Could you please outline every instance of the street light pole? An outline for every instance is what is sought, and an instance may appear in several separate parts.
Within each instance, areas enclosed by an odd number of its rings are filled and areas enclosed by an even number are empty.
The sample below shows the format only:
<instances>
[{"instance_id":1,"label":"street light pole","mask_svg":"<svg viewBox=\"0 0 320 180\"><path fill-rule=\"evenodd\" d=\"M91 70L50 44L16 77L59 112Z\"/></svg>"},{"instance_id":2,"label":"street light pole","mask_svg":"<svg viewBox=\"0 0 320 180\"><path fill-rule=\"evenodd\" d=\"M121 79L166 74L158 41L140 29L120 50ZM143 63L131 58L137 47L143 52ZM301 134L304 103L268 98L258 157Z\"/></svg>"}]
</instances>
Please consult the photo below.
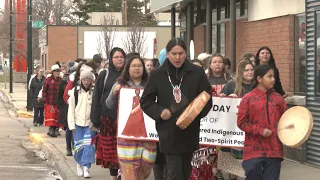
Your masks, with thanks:
<instances>
[{"instance_id":1,"label":"street light pole","mask_svg":"<svg viewBox=\"0 0 320 180\"><path fill-rule=\"evenodd\" d=\"M10 82L9 89L10 89L9 93L13 93L13 71L12 67L13 61L13 18L12 20L13 12L13 4L12 0L9 1L10 12L9 17L10 15L9 19L10 27L10 37L9 54L9 64L10 78Z\"/></svg>"},{"instance_id":2,"label":"street light pole","mask_svg":"<svg viewBox=\"0 0 320 180\"><path fill-rule=\"evenodd\" d=\"M28 84L31 78L31 77L33 70L32 63L33 65L32 54L32 0L28 0L27 7L27 45L27 93L27 107L26 105L27 110L32 110L32 104L31 93L30 93Z\"/></svg>"}]
</instances>

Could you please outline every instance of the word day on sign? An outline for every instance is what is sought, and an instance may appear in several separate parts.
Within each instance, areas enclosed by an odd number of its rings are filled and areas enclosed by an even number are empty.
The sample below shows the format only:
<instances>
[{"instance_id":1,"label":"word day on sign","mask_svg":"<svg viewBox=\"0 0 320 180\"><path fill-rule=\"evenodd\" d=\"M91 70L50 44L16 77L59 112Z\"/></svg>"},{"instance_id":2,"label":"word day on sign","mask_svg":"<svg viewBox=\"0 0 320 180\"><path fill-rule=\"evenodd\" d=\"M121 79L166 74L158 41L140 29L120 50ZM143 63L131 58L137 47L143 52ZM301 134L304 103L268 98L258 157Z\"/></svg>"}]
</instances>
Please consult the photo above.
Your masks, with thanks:
<instances>
[{"instance_id":1,"label":"word day on sign","mask_svg":"<svg viewBox=\"0 0 320 180\"><path fill-rule=\"evenodd\" d=\"M244 133L237 126L237 107L242 99L238 98L229 98L213 97L213 107L205 118L201 119L200 134L200 144L205 145L233 147L243 147L244 141ZM158 141L158 134L155 127L155 121L143 112L140 106L140 98L143 92L143 89L139 89L121 88L119 98L118 123L117 138L130 139L149 141Z\"/></svg>"},{"instance_id":2,"label":"word day on sign","mask_svg":"<svg viewBox=\"0 0 320 180\"><path fill-rule=\"evenodd\" d=\"M213 97L213 106L211 110L207 116L201 119L200 134L200 144L220 146L227 147L243 147L244 143L245 133L237 127L237 117L238 107L242 98L217 97Z\"/></svg>"}]
</instances>

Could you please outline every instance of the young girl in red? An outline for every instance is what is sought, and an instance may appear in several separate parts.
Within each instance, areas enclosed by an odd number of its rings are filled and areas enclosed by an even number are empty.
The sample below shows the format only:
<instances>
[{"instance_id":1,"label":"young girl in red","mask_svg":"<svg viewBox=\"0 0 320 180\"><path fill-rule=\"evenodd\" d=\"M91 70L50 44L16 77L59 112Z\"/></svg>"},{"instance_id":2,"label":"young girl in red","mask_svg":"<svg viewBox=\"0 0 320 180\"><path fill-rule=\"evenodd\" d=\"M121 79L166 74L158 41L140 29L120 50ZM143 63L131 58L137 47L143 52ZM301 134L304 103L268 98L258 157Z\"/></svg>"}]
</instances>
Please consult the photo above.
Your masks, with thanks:
<instances>
[{"instance_id":1,"label":"young girl in red","mask_svg":"<svg viewBox=\"0 0 320 180\"><path fill-rule=\"evenodd\" d=\"M255 82L253 87L254 89L243 97L239 107L237 122L239 128L245 132L245 140L242 165L245 171L246 180L279 180L281 165L283 158L283 145L280 141L277 135L277 128L279 120L286 109L286 104L283 97L272 89L275 82L274 71L272 67L268 65L258 65L254 72L254 78Z\"/></svg>"}]
</instances>

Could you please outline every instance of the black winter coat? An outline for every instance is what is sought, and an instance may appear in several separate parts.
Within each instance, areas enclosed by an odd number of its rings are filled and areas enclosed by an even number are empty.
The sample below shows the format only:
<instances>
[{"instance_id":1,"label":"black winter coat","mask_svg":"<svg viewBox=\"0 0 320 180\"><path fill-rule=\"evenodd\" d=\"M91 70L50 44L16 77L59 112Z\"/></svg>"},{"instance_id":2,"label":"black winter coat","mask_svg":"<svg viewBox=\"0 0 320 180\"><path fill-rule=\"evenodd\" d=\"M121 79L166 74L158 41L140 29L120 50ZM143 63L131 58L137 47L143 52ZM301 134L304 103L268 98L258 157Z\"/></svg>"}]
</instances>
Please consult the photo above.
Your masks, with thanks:
<instances>
[{"instance_id":1,"label":"black winter coat","mask_svg":"<svg viewBox=\"0 0 320 180\"><path fill-rule=\"evenodd\" d=\"M160 144L160 151L163 153L169 153L180 154L193 152L199 148L200 119L206 116L212 107L212 97L200 114L186 129L182 130L175 124L178 118L188 105L191 102L202 92L205 91L211 95L212 89L208 81L203 69L187 61L179 68L175 68L167 59L162 66L152 72L147 83L140 101L141 107L146 114L156 121L156 128L159 136ZM165 121L161 119L160 115L165 108L170 109L171 105L174 100L173 93L173 89L169 81L167 72L169 72L173 85L179 85L182 76L181 90L182 94L187 98L188 102L174 112L169 120Z\"/></svg>"},{"instance_id":2,"label":"black winter coat","mask_svg":"<svg viewBox=\"0 0 320 180\"><path fill-rule=\"evenodd\" d=\"M279 70L275 67L273 67L274 71L275 82L274 87L273 87L276 92L283 96L284 94L285 96L285 93L282 86L280 79Z\"/></svg>"},{"instance_id":3,"label":"black winter coat","mask_svg":"<svg viewBox=\"0 0 320 180\"><path fill-rule=\"evenodd\" d=\"M63 95L66 87L68 83L68 76L64 76L61 81L59 85L58 93L57 97L57 101L59 112L58 122L63 125L66 126L68 125L67 119L68 109L68 105L63 99Z\"/></svg>"},{"instance_id":4,"label":"black winter coat","mask_svg":"<svg viewBox=\"0 0 320 180\"><path fill-rule=\"evenodd\" d=\"M123 66L121 70L117 70L116 68L111 61L109 64L107 82L106 80L105 87L104 86L104 82L106 75L106 70L100 72L96 81L93 93L92 104L91 109L91 113L90 115L91 121L95 127L99 128L101 123L100 118L101 114L111 119L112 120L116 120L117 118L117 108L112 109L108 109L105 102L108 97L113 85L120 76L123 70Z\"/></svg>"},{"instance_id":5,"label":"black winter coat","mask_svg":"<svg viewBox=\"0 0 320 180\"><path fill-rule=\"evenodd\" d=\"M41 79L38 79L36 75L32 80L30 86L30 91L32 99L32 103L33 107L42 108L44 107L44 103L41 99L40 102L37 101L39 93L43 86L46 78L43 76L42 75Z\"/></svg>"}]
</instances>

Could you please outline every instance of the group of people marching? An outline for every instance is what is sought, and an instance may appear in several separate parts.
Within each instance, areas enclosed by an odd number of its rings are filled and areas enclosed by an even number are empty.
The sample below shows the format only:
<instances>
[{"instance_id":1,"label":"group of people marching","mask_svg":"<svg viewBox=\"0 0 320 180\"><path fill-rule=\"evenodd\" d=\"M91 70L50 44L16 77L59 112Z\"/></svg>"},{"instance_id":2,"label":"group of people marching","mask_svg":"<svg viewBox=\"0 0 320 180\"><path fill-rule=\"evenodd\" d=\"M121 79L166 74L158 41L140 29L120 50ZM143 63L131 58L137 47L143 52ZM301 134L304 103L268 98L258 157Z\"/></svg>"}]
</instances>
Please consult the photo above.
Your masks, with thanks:
<instances>
[{"instance_id":1,"label":"group of people marching","mask_svg":"<svg viewBox=\"0 0 320 180\"><path fill-rule=\"evenodd\" d=\"M234 149L219 147L203 147L194 153L196 154L210 152L205 159L200 156L197 156L192 159L192 164L195 164L190 178L195 180L202 179L224 179L221 170L229 174L228 179L233 180L245 175L247 180L262 179L279 179L281 163L283 156L282 144L277 136L277 125L280 118L286 109L286 104L284 100L288 95L283 91L279 76L279 72L276 66L274 57L271 51L268 47L261 47L257 52L256 56L250 53L243 54L233 75L229 73L230 61L218 54L209 55L205 53L199 55L198 59L193 61L194 64L203 67L204 63L199 60L208 59L209 65L207 72L207 77L212 88L212 95L222 97L226 96L235 97L243 97L239 106L237 123L238 127L245 132L245 142L244 149ZM201 159L200 166L197 162Z\"/></svg>"},{"instance_id":2,"label":"group of people marching","mask_svg":"<svg viewBox=\"0 0 320 180\"><path fill-rule=\"evenodd\" d=\"M77 60L77 62L67 62L66 73L61 73L62 67L57 64L52 66L50 74L45 79L42 69L38 69L37 75L31 80L30 89L34 100L35 126L43 124L49 127L48 136L56 137L60 126L66 131L67 156L73 156L72 150L74 147L74 157L77 163L77 172L79 176L90 177L89 170L93 162L104 168L109 168L111 179L144 180L148 178L153 168L155 180L196 180L205 179L209 180L224 179L221 171L229 173L228 179L232 180L237 179L240 173L234 171L239 169L243 171L248 180L279 179L281 164L283 157L282 144L277 136L277 122L286 109L284 98L288 95L283 91L280 81L279 74L271 50L267 47L260 48L255 56L249 53L243 54L233 75L229 70L232 65L228 59L218 54L211 55L204 53L194 60L187 60L187 48L185 42L179 38L173 38L168 43L165 49L161 51L159 59L147 60L142 59L139 54L134 52L127 54L120 48L112 48L108 67L100 69L102 59L100 55L94 55L93 61ZM186 129L182 130L176 125L176 121L189 104L204 90L213 96L222 96L242 97L239 109L237 123L239 128L245 132L245 142L244 149L234 149L219 147L199 147L200 119L206 116L212 107L212 99L207 103L198 116ZM132 104L134 108L141 108L145 114L154 119L159 137L159 143L137 140L130 140L117 138L117 124L119 91L124 87L139 89L144 89L142 97ZM198 163L199 152L204 152L210 154ZM226 163L231 165L226 169L219 169L219 163Z\"/></svg>"}]
</instances>

